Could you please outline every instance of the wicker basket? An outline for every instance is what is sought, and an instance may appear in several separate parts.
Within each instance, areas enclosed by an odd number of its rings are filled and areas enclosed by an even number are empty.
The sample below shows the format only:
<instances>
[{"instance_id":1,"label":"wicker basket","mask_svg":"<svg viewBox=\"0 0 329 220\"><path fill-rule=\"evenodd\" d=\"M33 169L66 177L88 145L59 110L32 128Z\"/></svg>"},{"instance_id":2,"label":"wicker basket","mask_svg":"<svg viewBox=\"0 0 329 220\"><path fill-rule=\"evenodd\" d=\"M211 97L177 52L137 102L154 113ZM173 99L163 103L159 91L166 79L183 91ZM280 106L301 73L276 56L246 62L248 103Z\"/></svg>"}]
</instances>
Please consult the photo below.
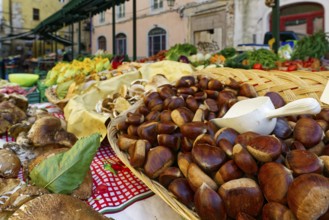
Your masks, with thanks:
<instances>
[{"instance_id":1,"label":"wicker basket","mask_svg":"<svg viewBox=\"0 0 329 220\"><path fill-rule=\"evenodd\" d=\"M53 87L49 87L45 89L45 93L44 94L47 99L50 103L54 104L60 108L62 110L64 110L64 108L69 100L70 99L58 99L57 94L56 96L55 88Z\"/></svg>"},{"instance_id":2,"label":"wicker basket","mask_svg":"<svg viewBox=\"0 0 329 220\"><path fill-rule=\"evenodd\" d=\"M290 72L276 71L248 70L241 69L223 68L212 68L210 69L205 69L194 73L197 74L205 74L211 77L224 81L228 80L230 77L240 82L247 82L255 87L256 90L259 95L264 95L267 91L272 91L280 93L283 98L288 102L290 102L302 98L311 97L317 99L320 103L320 98L323 91L328 81L329 77L329 71L318 72L300 71ZM322 102L321 105L325 105Z\"/></svg>"},{"instance_id":3,"label":"wicker basket","mask_svg":"<svg viewBox=\"0 0 329 220\"><path fill-rule=\"evenodd\" d=\"M280 93L287 102L306 97L312 97L319 100L326 84L329 78L329 72L321 72L317 73L313 72L289 72L273 71L269 72L258 70L247 70L224 68L216 68L212 69L207 69L194 73L197 74L204 74L222 81L226 81L231 77L240 82L248 82L254 86L259 95L263 95L269 91L274 91ZM197 214L175 199L173 195L170 192L157 182L148 178L144 173L136 169L130 165L127 153L121 151L117 145L117 135L116 124L126 119L126 114L121 114L118 118L112 120L108 127L107 136L111 146L120 160L142 181L156 194L162 198L165 202L184 218L194 220L199 218ZM141 101L127 111L134 111L141 102Z\"/></svg>"}]
</instances>

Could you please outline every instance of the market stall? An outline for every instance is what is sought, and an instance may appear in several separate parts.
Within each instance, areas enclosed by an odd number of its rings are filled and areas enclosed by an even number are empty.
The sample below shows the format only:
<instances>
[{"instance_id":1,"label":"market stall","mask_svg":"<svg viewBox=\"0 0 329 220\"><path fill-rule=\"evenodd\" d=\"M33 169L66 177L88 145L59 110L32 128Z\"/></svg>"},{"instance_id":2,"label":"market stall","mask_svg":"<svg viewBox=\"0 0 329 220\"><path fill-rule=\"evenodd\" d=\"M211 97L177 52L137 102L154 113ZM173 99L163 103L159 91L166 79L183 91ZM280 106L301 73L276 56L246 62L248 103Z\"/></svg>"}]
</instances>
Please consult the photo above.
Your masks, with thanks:
<instances>
[{"instance_id":1,"label":"market stall","mask_svg":"<svg viewBox=\"0 0 329 220\"><path fill-rule=\"evenodd\" d=\"M321 59L313 60L314 64L306 68L301 61L294 70L288 68L277 56L266 51L259 51L242 55L230 48L215 54L198 54L193 45L177 45L151 62L132 62L106 54L58 64L47 73L47 77L42 81L47 87L45 93L50 103L37 103L32 105L14 96L7 90L2 90L0 114L5 126L1 132L6 154L12 155L16 162L12 176L5 176L9 171L3 171L1 180L7 185L8 178L28 182L27 187L38 187L38 192L30 195L27 204L39 201L46 196L62 194L85 201L96 219L106 216L116 219L174 219L264 219L289 217L289 219L326 219L329 212L328 151L328 104L321 99L329 77L329 72ZM21 215L26 209L18 206L12 207L8 203L23 200L12 196L25 188L14 184L0 196L2 215ZM234 129L230 123L224 126L214 123L215 118L235 120L244 111L256 113L248 118L249 122L239 121ZM233 107L246 101L259 100L264 100L271 105L263 110L250 104L244 107ZM15 120L10 121L1 110L10 105L16 115ZM259 116L258 126L266 121L264 129L256 130L251 126ZM280 117L269 114L270 110L281 111ZM240 68L228 67L233 63L238 63ZM34 111L26 110L31 106L36 107ZM83 184L86 192L79 191ZM261 68L256 68L255 64L261 64Z\"/></svg>"}]
</instances>

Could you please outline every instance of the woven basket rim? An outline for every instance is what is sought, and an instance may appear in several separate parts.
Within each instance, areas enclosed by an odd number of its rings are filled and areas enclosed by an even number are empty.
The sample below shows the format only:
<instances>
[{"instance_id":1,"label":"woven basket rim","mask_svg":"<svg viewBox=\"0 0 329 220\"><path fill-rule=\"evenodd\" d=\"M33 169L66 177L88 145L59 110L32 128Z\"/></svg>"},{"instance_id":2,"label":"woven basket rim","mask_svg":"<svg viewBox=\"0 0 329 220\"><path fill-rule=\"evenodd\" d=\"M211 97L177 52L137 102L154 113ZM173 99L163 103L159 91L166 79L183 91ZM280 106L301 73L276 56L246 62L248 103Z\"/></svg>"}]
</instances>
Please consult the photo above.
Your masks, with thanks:
<instances>
[{"instance_id":1,"label":"woven basket rim","mask_svg":"<svg viewBox=\"0 0 329 220\"><path fill-rule=\"evenodd\" d=\"M68 103L69 99L58 99L58 98L55 91L55 87L53 86L51 87L49 87L45 89L45 95L49 102L57 106L61 109L63 110L67 103Z\"/></svg>"}]
</instances>

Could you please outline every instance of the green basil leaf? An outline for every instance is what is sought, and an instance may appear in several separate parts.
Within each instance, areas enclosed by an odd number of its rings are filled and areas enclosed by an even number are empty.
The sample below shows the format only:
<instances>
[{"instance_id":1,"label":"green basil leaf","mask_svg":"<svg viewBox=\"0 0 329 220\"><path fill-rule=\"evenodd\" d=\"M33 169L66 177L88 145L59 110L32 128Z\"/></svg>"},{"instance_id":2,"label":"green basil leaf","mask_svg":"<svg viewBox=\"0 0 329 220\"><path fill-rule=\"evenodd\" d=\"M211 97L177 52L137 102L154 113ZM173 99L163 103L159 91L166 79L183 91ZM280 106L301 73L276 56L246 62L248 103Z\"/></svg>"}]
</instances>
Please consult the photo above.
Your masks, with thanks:
<instances>
[{"instance_id":1,"label":"green basil leaf","mask_svg":"<svg viewBox=\"0 0 329 220\"><path fill-rule=\"evenodd\" d=\"M79 187L90 168L90 165L100 145L101 134L93 134L87 137L79 139L71 149L67 151L53 156L43 161L31 171L30 176L32 183L40 187L45 188L54 193L69 194L74 190Z\"/></svg>"}]
</instances>

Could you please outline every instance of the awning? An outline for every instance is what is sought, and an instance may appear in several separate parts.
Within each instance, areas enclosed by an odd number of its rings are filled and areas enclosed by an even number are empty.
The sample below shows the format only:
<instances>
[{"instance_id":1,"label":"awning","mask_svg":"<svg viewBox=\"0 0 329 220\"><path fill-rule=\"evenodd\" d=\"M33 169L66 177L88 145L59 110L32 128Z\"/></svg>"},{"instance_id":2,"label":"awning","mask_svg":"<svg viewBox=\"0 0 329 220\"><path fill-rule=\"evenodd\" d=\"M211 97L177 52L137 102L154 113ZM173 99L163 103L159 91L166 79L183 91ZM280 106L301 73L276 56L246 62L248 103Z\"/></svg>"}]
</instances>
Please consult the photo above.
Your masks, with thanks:
<instances>
[{"instance_id":1,"label":"awning","mask_svg":"<svg viewBox=\"0 0 329 220\"><path fill-rule=\"evenodd\" d=\"M66 4L63 8L47 18L43 21L36 27L32 30L36 33L41 34L48 33L52 33L68 25L84 20L93 16L94 15L104 11L111 8L115 2L116 6L129 0L72 0Z\"/></svg>"},{"instance_id":2,"label":"awning","mask_svg":"<svg viewBox=\"0 0 329 220\"><path fill-rule=\"evenodd\" d=\"M0 40L2 42L16 39L33 40L35 39L34 32L32 31L27 31L27 32L16 34L10 34L4 37L1 37Z\"/></svg>"},{"instance_id":3,"label":"awning","mask_svg":"<svg viewBox=\"0 0 329 220\"><path fill-rule=\"evenodd\" d=\"M2 37L0 38L0 42L4 42L17 39L26 40L36 40L36 38L40 40L44 40L46 39L53 40L57 42L61 43L66 46L72 45L72 43L71 41L56 35L49 33L45 33L44 35L40 36L38 34L38 37L34 31L27 31L27 32L16 34L10 34L4 37Z\"/></svg>"}]
</instances>

